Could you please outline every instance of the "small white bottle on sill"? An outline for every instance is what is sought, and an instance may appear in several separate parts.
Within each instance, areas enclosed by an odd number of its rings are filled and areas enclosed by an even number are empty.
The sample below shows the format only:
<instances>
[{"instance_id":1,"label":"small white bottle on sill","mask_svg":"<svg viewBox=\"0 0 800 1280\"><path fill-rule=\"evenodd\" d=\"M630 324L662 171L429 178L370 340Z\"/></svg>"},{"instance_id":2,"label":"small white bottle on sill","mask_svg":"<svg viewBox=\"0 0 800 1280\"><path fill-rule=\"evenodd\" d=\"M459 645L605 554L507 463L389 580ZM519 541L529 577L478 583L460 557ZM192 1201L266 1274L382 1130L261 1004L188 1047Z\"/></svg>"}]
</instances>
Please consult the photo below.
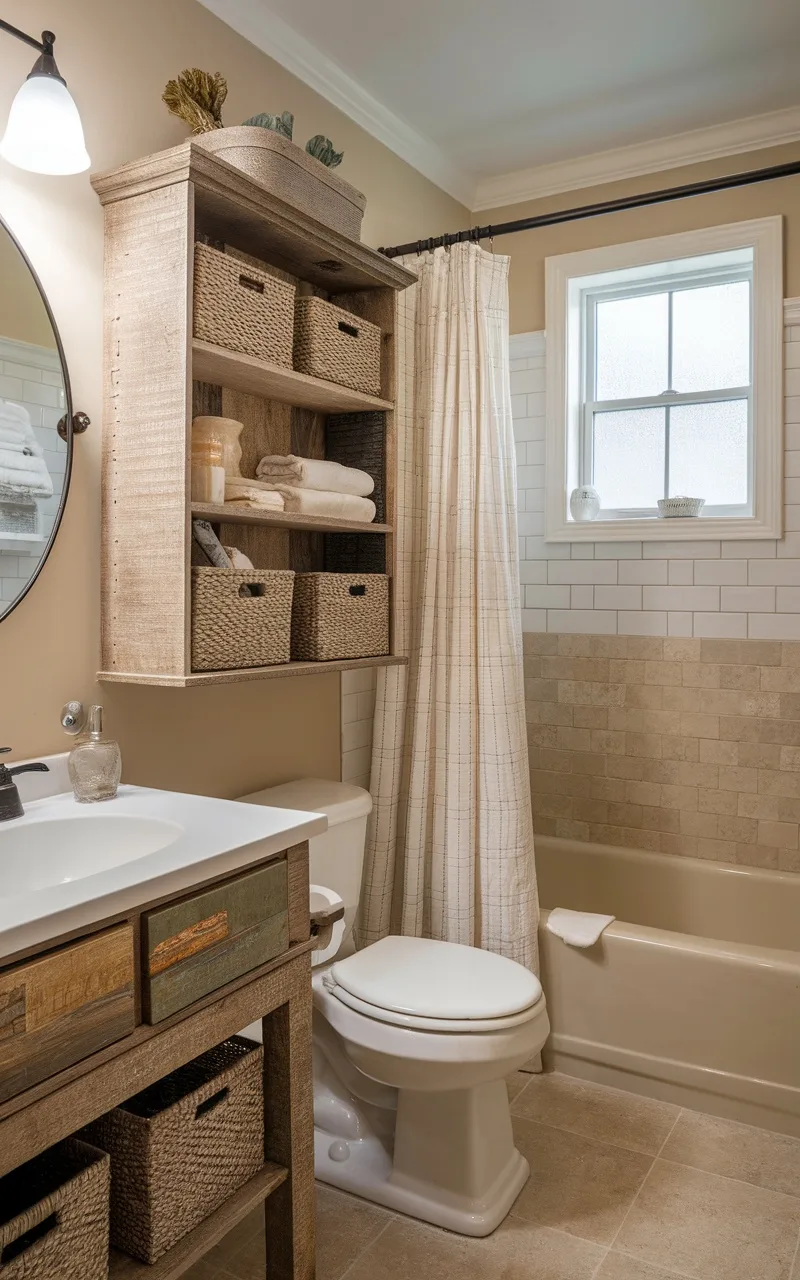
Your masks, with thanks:
<instances>
[{"instance_id":1,"label":"small white bottle on sill","mask_svg":"<svg viewBox=\"0 0 800 1280\"><path fill-rule=\"evenodd\" d=\"M577 522L593 521L599 513L601 504L599 494L593 486L585 485L574 489L570 496L570 510L573 520Z\"/></svg>"}]
</instances>

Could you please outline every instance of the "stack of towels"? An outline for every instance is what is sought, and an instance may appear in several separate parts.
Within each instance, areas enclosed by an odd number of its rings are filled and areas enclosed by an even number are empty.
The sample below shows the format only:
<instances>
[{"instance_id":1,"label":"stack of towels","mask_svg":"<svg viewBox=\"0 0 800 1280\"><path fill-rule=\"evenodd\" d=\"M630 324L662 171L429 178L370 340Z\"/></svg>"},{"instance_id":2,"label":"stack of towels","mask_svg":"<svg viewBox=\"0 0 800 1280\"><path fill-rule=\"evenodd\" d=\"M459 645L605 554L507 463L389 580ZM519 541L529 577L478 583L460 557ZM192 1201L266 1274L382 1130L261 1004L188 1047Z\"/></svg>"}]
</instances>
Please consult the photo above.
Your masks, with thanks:
<instances>
[{"instance_id":1,"label":"stack of towels","mask_svg":"<svg viewBox=\"0 0 800 1280\"><path fill-rule=\"evenodd\" d=\"M48 498L53 496L53 485L44 457L43 449L36 439L27 410L22 406L9 402L0 401L0 498Z\"/></svg>"},{"instance_id":2,"label":"stack of towels","mask_svg":"<svg viewBox=\"0 0 800 1280\"><path fill-rule=\"evenodd\" d=\"M226 478L226 500L318 517L330 517L367 523L375 521L376 505L367 497L374 491L374 480L366 472L329 461L303 458L293 455L277 456L271 455L263 458L257 468L257 480Z\"/></svg>"}]
</instances>

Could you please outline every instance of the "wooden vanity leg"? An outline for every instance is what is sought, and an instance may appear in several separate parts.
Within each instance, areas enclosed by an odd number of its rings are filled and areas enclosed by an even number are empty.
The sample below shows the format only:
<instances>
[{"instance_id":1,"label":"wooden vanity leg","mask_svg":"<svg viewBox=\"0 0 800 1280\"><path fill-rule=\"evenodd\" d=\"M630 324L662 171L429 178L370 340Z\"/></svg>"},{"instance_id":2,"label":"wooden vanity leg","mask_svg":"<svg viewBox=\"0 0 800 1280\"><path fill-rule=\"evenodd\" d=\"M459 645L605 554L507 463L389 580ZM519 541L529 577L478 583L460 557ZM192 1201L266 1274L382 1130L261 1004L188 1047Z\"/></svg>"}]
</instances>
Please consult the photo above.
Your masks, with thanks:
<instances>
[{"instance_id":1,"label":"wooden vanity leg","mask_svg":"<svg viewBox=\"0 0 800 1280\"><path fill-rule=\"evenodd\" d=\"M315 1280L315 1213L314 1148L310 958L306 953L291 963L295 972L290 999L262 1020L264 1047L265 1157L289 1168L289 1177L265 1202L268 1280Z\"/></svg>"}]
</instances>

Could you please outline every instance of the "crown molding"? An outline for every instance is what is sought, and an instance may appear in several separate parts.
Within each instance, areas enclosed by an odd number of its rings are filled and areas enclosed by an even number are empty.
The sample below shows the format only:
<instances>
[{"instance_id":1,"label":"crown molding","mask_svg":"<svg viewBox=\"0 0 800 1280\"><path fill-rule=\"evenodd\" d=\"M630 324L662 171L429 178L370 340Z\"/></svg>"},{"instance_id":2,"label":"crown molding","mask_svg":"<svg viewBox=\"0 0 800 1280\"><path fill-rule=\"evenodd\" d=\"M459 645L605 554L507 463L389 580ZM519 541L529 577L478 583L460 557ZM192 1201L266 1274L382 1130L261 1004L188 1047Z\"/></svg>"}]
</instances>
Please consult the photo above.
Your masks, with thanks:
<instances>
[{"instance_id":1,"label":"crown molding","mask_svg":"<svg viewBox=\"0 0 800 1280\"><path fill-rule=\"evenodd\" d=\"M271 11L262 0L199 0L204 7L310 87L424 176L470 209L475 191L474 179L453 162L440 148L389 109L365 89L342 68Z\"/></svg>"},{"instance_id":2,"label":"crown molding","mask_svg":"<svg viewBox=\"0 0 800 1280\"><path fill-rule=\"evenodd\" d=\"M473 212L495 209L572 190L584 189L635 177L794 142L800 139L800 105L663 138L483 179L478 183Z\"/></svg>"}]
</instances>

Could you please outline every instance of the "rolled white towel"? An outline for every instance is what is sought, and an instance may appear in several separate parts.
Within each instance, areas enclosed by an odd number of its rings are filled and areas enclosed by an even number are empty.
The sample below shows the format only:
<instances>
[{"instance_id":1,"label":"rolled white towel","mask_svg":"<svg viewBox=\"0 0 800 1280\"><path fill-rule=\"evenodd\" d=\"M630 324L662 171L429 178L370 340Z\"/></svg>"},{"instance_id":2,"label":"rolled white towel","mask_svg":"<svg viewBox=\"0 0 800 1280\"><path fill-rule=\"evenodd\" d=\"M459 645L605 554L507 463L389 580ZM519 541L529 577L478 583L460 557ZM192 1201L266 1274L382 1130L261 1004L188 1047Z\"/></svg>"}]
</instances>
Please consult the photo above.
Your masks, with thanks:
<instances>
[{"instance_id":1,"label":"rolled white towel","mask_svg":"<svg viewBox=\"0 0 800 1280\"><path fill-rule=\"evenodd\" d=\"M376 510L374 502L367 498L349 494L300 488L281 484L274 486L275 491L281 495L286 511L312 516L329 517L358 522L369 523L375 520Z\"/></svg>"},{"instance_id":2,"label":"rolled white towel","mask_svg":"<svg viewBox=\"0 0 800 1280\"><path fill-rule=\"evenodd\" d=\"M327 460L302 458L295 455L267 455L259 463L256 471L259 478L277 484L283 484L298 488L366 497L373 492L375 485L373 478L366 472Z\"/></svg>"},{"instance_id":3,"label":"rolled white towel","mask_svg":"<svg viewBox=\"0 0 800 1280\"><path fill-rule=\"evenodd\" d=\"M615 916L583 912L559 908L550 911L547 923L548 930L569 945L581 948L588 948L597 942L606 928L615 921Z\"/></svg>"}]
</instances>

